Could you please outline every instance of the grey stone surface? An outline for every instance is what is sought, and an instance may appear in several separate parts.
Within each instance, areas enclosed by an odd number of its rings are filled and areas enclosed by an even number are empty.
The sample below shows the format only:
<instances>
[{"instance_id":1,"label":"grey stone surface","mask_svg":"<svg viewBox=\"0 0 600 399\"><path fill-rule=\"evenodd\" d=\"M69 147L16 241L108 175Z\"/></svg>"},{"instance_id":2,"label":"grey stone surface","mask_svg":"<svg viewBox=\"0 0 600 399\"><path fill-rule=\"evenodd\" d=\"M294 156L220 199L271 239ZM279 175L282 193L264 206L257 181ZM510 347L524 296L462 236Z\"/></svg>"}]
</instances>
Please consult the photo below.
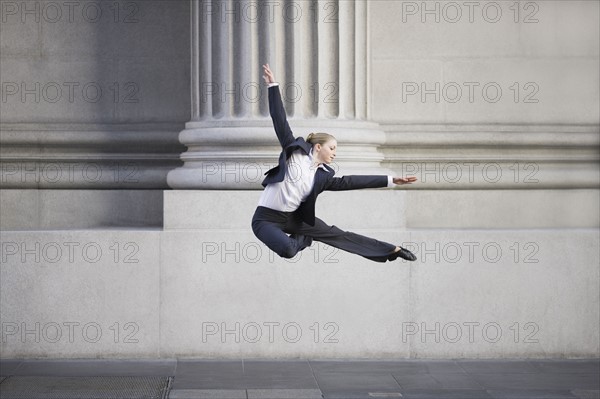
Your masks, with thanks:
<instances>
[{"instance_id":1,"label":"grey stone surface","mask_svg":"<svg viewBox=\"0 0 600 399\"><path fill-rule=\"evenodd\" d=\"M600 397L600 390L591 390L579 389L575 389L571 391L577 398L584 399L599 399Z\"/></svg>"},{"instance_id":2,"label":"grey stone surface","mask_svg":"<svg viewBox=\"0 0 600 399\"><path fill-rule=\"evenodd\" d=\"M172 22L187 18L189 5L182 2L159 1L135 3L120 1L111 4L98 2L100 13L97 18L85 18L84 9L90 10L90 6L76 5L70 19L68 7L57 2L61 17L55 22L44 19L45 3L27 1L13 13L4 14L1 43L2 53L3 82L26 82L30 88L37 81L43 86L49 82L73 82L78 83L71 102L66 88L58 101L46 101L42 94L37 104L30 95L25 102L14 101L15 96L10 96L2 105L3 122L49 122L59 119L70 122L95 122L101 120L109 123L134 121L138 123L151 120L184 122L189 119L189 91L180 88L189 88L189 24ZM99 101L88 101L83 94L83 87L90 82L98 84L102 91ZM137 85L135 104L124 101L131 92L126 85L133 82ZM30 14L23 19L22 13L25 7L39 7L39 15ZM163 79L167 71L173 74L171 79ZM166 94L170 100L158 103ZM164 64L170 64L169 69L160 69Z\"/></svg>"},{"instance_id":3,"label":"grey stone surface","mask_svg":"<svg viewBox=\"0 0 600 399\"><path fill-rule=\"evenodd\" d=\"M86 358L101 353L106 357L126 357L153 358L159 355L159 307L160 301L159 232L142 230L64 230L66 231L0 232L4 257L1 273L1 319L4 333L1 348L3 357Z\"/></svg>"},{"instance_id":4,"label":"grey stone surface","mask_svg":"<svg viewBox=\"0 0 600 399\"><path fill-rule=\"evenodd\" d=\"M247 398L250 399L322 399L322 392L318 389L247 389Z\"/></svg>"},{"instance_id":5,"label":"grey stone surface","mask_svg":"<svg viewBox=\"0 0 600 399\"><path fill-rule=\"evenodd\" d=\"M427 373L427 364L423 362L407 361L396 361L392 360L386 361L350 361L352 362L337 360L312 360L311 367L315 373L351 373L374 372L391 374L395 372L412 374L417 373Z\"/></svg>"},{"instance_id":6,"label":"grey stone surface","mask_svg":"<svg viewBox=\"0 0 600 399\"><path fill-rule=\"evenodd\" d=\"M594 32L598 32L598 4L585 2L572 3L563 1L541 3L534 21L514 23L514 16L507 3L499 3L502 14L499 21L489 22L482 7L471 16L464 5L459 5L461 19L449 23L446 18L450 15L444 12L445 4L440 3L436 14L423 15L424 7L419 4L413 12L407 12L408 3L376 1L370 5L371 18L379 23L372 25L371 38L373 79L373 89L371 109L375 120L393 120L407 122L473 123L481 121L485 123L508 122L551 123L571 121L594 124L598 122L598 67L598 36L585 34L587 24ZM488 82L497 82L504 91L500 101L492 103L485 102L480 94L470 103L464 91L461 101L454 103L442 99L436 103L431 94L428 101L402 101L402 82L427 82L429 90L437 81L442 86L450 82L478 82L482 86ZM509 86L515 82L536 82L541 89L538 94L539 104L514 102ZM544 32L561 32L550 40ZM406 37L403 41L389 41L389 37ZM577 44L572 47L562 43L576 39ZM542 17L542 14L561 16L556 19ZM522 9L519 18L526 17L527 11ZM549 62L547 57L553 57L561 62ZM399 79L397 71L403 72ZM399 17L403 23L396 23Z\"/></svg>"},{"instance_id":7,"label":"grey stone surface","mask_svg":"<svg viewBox=\"0 0 600 399\"><path fill-rule=\"evenodd\" d=\"M2 157L2 183L11 188L167 188L166 177L169 170L179 165L178 158L184 147L178 141L178 133L190 118L189 23L178 23L189 18L189 5L185 2L156 1L135 3L123 1L90 3L57 3L26 1L19 3L3 2L2 23L0 39L3 100L0 104ZM100 165L109 177L111 164L134 165L139 173L137 185L107 179L91 182L78 177L49 182L42 178L38 185L7 174L14 167L45 170L64 163L78 171L74 163L93 168ZM114 146L128 133L126 129L137 130L140 135L133 145ZM163 145L153 145L153 135L157 130L163 134ZM38 132L37 140L31 143L23 136L27 131ZM66 140L55 142L52 134L63 134ZM73 132L81 133L81 140L73 140ZM177 130L165 128L165 124L178 125ZM111 206L117 207L119 202L111 197ZM157 203L148 202L149 209Z\"/></svg>"},{"instance_id":8,"label":"grey stone surface","mask_svg":"<svg viewBox=\"0 0 600 399\"><path fill-rule=\"evenodd\" d=\"M561 373L593 373L600 374L600 359L592 360L585 359L577 360L563 360L561 361L549 359L550 360L530 360L529 362L541 372L550 373L556 372Z\"/></svg>"},{"instance_id":9,"label":"grey stone surface","mask_svg":"<svg viewBox=\"0 0 600 399\"><path fill-rule=\"evenodd\" d=\"M98 376L112 376L116 375L125 376L175 376L177 361L174 359L166 359L162 360L152 359L145 359L135 360L131 359L117 360L113 359L89 361L91 360L80 359L60 360L57 359L53 360L24 360L19 368L11 374L25 376L55 376L59 377Z\"/></svg>"},{"instance_id":10,"label":"grey stone surface","mask_svg":"<svg viewBox=\"0 0 600 399\"><path fill-rule=\"evenodd\" d=\"M247 395L246 390L224 389L174 389L169 392L168 399L247 399Z\"/></svg>"},{"instance_id":11,"label":"grey stone surface","mask_svg":"<svg viewBox=\"0 0 600 399\"><path fill-rule=\"evenodd\" d=\"M164 230L225 229L246 229L250 223L260 197L260 192L235 190L227 191L201 190L164 190ZM343 229L386 229L403 229L405 225L406 193L402 191L382 188L375 190L360 190L345 192L325 192L320 195L316 208L316 214L328 224L337 226ZM220 210L225 211L227 218L222 214Z\"/></svg>"},{"instance_id":12,"label":"grey stone surface","mask_svg":"<svg viewBox=\"0 0 600 399\"><path fill-rule=\"evenodd\" d=\"M11 230L36 229L28 234L3 233L3 244L21 241L30 246L99 240L108 255L114 239L143 243L143 264L88 263L10 261L2 267L2 323L16 335L1 344L4 356L140 356L385 357L432 357L441 358L598 356L598 151L598 2L562 1L531 3L542 8L533 24L522 21L530 10L519 8L521 20L513 21L513 10L505 7L501 22L491 24L479 11L473 24L464 11L460 22L421 20L418 14L398 24L398 17L410 2L376 1L343 3L340 25L323 23L286 25L286 35L271 36L270 26L248 35L242 31L257 25L234 24L234 47L215 46L215 52L191 61L215 64L215 70L191 69L205 74L190 84L191 39L188 1L100 2L104 10L102 21L90 22L77 10L75 21L68 21L63 2L63 19L55 24L19 10L0 25L2 83L25 83L27 87L64 87L65 81L78 83L73 102L64 95L54 103L41 88L31 95L7 95L0 105L3 174L10 162L44 167L56 163L82 162L87 166L125 160L143 167L143 184L111 188L167 188L166 178L180 154L193 162L233 161L233 167L271 159L277 151L265 101L232 107L214 97L215 120L202 121L198 106L200 82L260 81L260 62L271 62L282 82L294 82L302 71L302 85L338 83L339 102L324 103L323 90L314 105L306 95L300 107L287 100L296 134L319 128L335 133L345 145L346 166L369 173L376 164L395 171L404 161L429 163L458 162L498 163L504 170L527 161L539 166L540 185L526 186L509 179L494 187L483 179L458 187L465 192L451 193L452 182L428 192L398 194L398 209L380 206L383 216L350 216L351 197L323 196L320 212L345 229L370 223L363 231L382 239L419 244L419 262L376 265L354 256L332 253L317 244L294 263L271 257L249 232L250 212L219 230L234 213L227 209L211 214L186 213L193 203L187 199L168 211L185 231L143 232L133 229L119 234L89 231L39 232L42 228L84 228L146 224L156 226L158 200L146 191L132 195L39 193L33 190L53 183L21 180L12 188L34 191L2 193L2 218ZM418 96L402 100L405 82L433 84L455 82L496 83L504 90L500 102L486 102L478 89L475 101L420 101ZM249 328L293 321L303 327L303 341L248 342ZM66 343L48 334L68 323L99 323L105 342ZM244 342L230 341L236 333L202 342L202 326L241 323ZM133 346L111 341L112 325L126 338L131 320L144 319L139 331L144 339ZM103 96L93 102L80 90L89 82L102 88ZM40 330L20 337L16 329L40 320ZM323 342L326 323L338 328L335 342ZM261 50L247 45L248 38L270 38ZM228 204L226 193L208 193L204 199ZM84 179L66 183L68 188L89 189ZM554 369L556 384L574 373ZM29 1L5 4L40 7L50 3ZM479 249L502 249L499 261ZM484 371L476 376L494 385L493 374ZM184 178L203 179L192 166ZM319 342L315 342L310 328L319 322ZM478 244L474 262L468 257L472 242ZM523 102L533 86L537 102ZM474 341L468 339L470 325L478 328ZM345 24L349 15L359 16L356 25ZM257 202L240 205L240 216ZM519 386L526 377L509 373ZM260 260L244 249L262 251ZM190 144L191 152L184 154L181 143ZM420 329L406 338L406 327ZM459 260L453 257L457 247L463 251ZM215 26L195 24L208 32ZM515 102L513 84L521 91ZM187 121L189 129L175 136ZM228 36L223 29L211 37Z\"/></svg>"},{"instance_id":13,"label":"grey stone surface","mask_svg":"<svg viewBox=\"0 0 600 399\"><path fill-rule=\"evenodd\" d=\"M378 264L316 243L295 259L287 260L275 256L248 229L164 230L84 230L74 231L1 232L6 263L2 269L2 320L6 338L2 348L6 356L82 357L103 349L107 357L128 355L141 357L166 356L250 358L342 357L369 358L374 356L395 359L413 356L433 358L513 357L584 356L597 355L598 271L594 260L599 242L597 231L589 229L549 230L408 230L400 232L375 229L354 230L386 241L401 243L417 254L418 261ZM571 373L560 365L526 362L497 363L491 371L476 361L459 365L451 361L432 364L377 363L377 369L395 373L417 374L423 370L433 373L460 373L465 366L484 373L542 372L547 369L557 374ZM572 368L598 374L598 363L574 362ZM320 371L333 372L350 366L324 363L316 365ZM276 384L289 378L281 368L279 378L263 384ZM73 342L69 342L70 325L76 330ZM471 281L467 290L463 281ZM85 325L88 335L81 335Z\"/></svg>"},{"instance_id":14,"label":"grey stone surface","mask_svg":"<svg viewBox=\"0 0 600 399\"><path fill-rule=\"evenodd\" d=\"M200 390L207 389L212 390L233 389L241 389L245 388L243 366L241 361L213 361L193 360L179 359L177 367L177 377L174 381L173 386L173 390Z\"/></svg>"},{"instance_id":15,"label":"grey stone surface","mask_svg":"<svg viewBox=\"0 0 600 399\"><path fill-rule=\"evenodd\" d=\"M402 398L415 399L487 399L493 397L488 392L481 390L447 390L431 389L429 390L425 389L423 390L407 391L402 394Z\"/></svg>"},{"instance_id":16,"label":"grey stone surface","mask_svg":"<svg viewBox=\"0 0 600 399\"><path fill-rule=\"evenodd\" d=\"M139 377L107 376L99 377L95 376L89 377L57 377L35 376L11 376L0 384L2 392L2 397L6 399L20 399L24 398L47 399L53 399L57 397L68 399L129 399L162 398L168 390L169 377Z\"/></svg>"},{"instance_id":17,"label":"grey stone surface","mask_svg":"<svg viewBox=\"0 0 600 399\"><path fill-rule=\"evenodd\" d=\"M464 360L459 363L460 367L468 373L484 374L485 373L493 374L504 373L538 373L539 369L530 361L526 360L499 360L494 362L490 362L485 360Z\"/></svg>"},{"instance_id":18,"label":"grey stone surface","mask_svg":"<svg viewBox=\"0 0 600 399\"><path fill-rule=\"evenodd\" d=\"M599 190L588 190L461 190L413 190L405 193L407 226L413 228L443 228L502 229L521 228L536 229L559 228L594 228L600 224L600 201ZM577 203L578 207L573 207L572 203Z\"/></svg>"},{"instance_id":19,"label":"grey stone surface","mask_svg":"<svg viewBox=\"0 0 600 399\"><path fill-rule=\"evenodd\" d=\"M504 389L502 390L488 390L489 394L495 399L564 399L562 398L569 399L578 397L568 390L544 390L524 389L520 390L516 389Z\"/></svg>"},{"instance_id":20,"label":"grey stone surface","mask_svg":"<svg viewBox=\"0 0 600 399\"><path fill-rule=\"evenodd\" d=\"M174 378L169 398L188 399L237 399L248 398L263 399L286 398L309 399L319 398L321 394L326 398L362 399L367 398L479 398L502 399L596 399L600 391L597 380L597 374L590 373L598 359L549 359L542 362L553 363L553 368L534 371L526 367L513 367L511 373L503 372L511 366L529 364L537 368L538 360L479 360L475 362L467 360L382 360L270 360L248 359L225 360L221 359L167 359L156 360L108 360L104 359L52 360L3 359L0 364L5 370L7 366L16 367L23 364L17 377L30 378L37 377L42 383L69 378L83 389L82 378L105 377L136 378L153 376L155 372L171 374ZM273 381L273 374L289 376L279 388L267 387L255 388L266 381ZM296 382L304 379L308 374L318 382L318 386L303 389L295 387ZM220 387L185 387L185 380L189 383L195 379L201 383L220 382ZM568 372L562 372L572 364L580 364ZM184 383L177 386L177 380ZM279 364L281 371L276 370Z\"/></svg>"},{"instance_id":21,"label":"grey stone surface","mask_svg":"<svg viewBox=\"0 0 600 399\"><path fill-rule=\"evenodd\" d=\"M580 373L575 375L555 373L550 374L530 373L505 373L483 374L472 373L471 376L486 389L501 389L505 387L511 387L511 389L524 389L541 390L545 389L556 390L565 390L577 388L594 390L599 388L600 384L597 374Z\"/></svg>"},{"instance_id":22,"label":"grey stone surface","mask_svg":"<svg viewBox=\"0 0 600 399\"><path fill-rule=\"evenodd\" d=\"M330 393L342 391L367 391L374 390L380 392L400 392L400 386L391 374L361 372L363 373L316 373L315 376L319 387L326 396Z\"/></svg>"},{"instance_id":23,"label":"grey stone surface","mask_svg":"<svg viewBox=\"0 0 600 399\"><path fill-rule=\"evenodd\" d=\"M1 228L5 231L12 230L67 230L71 229L124 228L131 229L136 227L157 229L162 227L163 221L163 190L157 190L40 190L28 190L24 189L6 190L2 189L0 193L1 202L0 209Z\"/></svg>"},{"instance_id":24,"label":"grey stone surface","mask_svg":"<svg viewBox=\"0 0 600 399\"><path fill-rule=\"evenodd\" d=\"M410 374L406 375L398 374L393 375L396 380L403 390L418 389L472 389L481 390L483 387L467 374L458 374L454 373L444 374Z\"/></svg>"},{"instance_id":25,"label":"grey stone surface","mask_svg":"<svg viewBox=\"0 0 600 399\"><path fill-rule=\"evenodd\" d=\"M22 364L22 360L21 360L0 359L0 375L2 376L6 376L13 375L18 369Z\"/></svg>"},{"instance_id":26,"label":"grey stone surface","mask_svg":"<svg viewBox=\"0 0 600 399\"><path fill-rule=\"evenodd\" d=\"M262 73L261 63L270 63L279 83L292 84L295 92L291 97L284 86L281 94L294 128L313 128L333 134L340 142L347 144L346 157L341 156L338 163L347 175L352 170L386 173L379 163L383 158L376 148L384 142L385 136L377 124L371 121L367 111L368 95L367 57L368 15L366 2L336 4L340 9L340 24L319 17L312 21L305 17L291 23L289 29L305 28L309 35L279 35L278 23L282 23L279 4L275 6L275 17L261 24L260 29L252 29L254 23L246 18L236 19L235 29L245 33L240 36L236 47L223 47L221 43L229 41L230 20L215 18L209 24L204 21L203 3L191 2L192 40L191 44L192 92L192 118L179 138L189 149L181 155L185 165L170 172L167 180L170 187L180 189L259 189L259 183L245 180L241 169L248 164L261 164L277 157L275 135L269 127L267 89L259 77ZM250 45L251 41L266 42L274 48L293 48L297 58L293 69L288 68L280 56L270 60L260 47ZM236 179L228 181L217 176L204 174L205 170L212 167L217 160ZM271 131L270 140L265 142L256 137L258 122ZM308 3L295 3L296 12L307 15L313 10ZM218 86L213 95L207 96L206 84ZM317 31L320 40L312 39ZM205 51L214 46L218 51ZM236 63L226 61L234 58ZM265 147L270 144L268 152Z\"/></svg>"}]
</instances>

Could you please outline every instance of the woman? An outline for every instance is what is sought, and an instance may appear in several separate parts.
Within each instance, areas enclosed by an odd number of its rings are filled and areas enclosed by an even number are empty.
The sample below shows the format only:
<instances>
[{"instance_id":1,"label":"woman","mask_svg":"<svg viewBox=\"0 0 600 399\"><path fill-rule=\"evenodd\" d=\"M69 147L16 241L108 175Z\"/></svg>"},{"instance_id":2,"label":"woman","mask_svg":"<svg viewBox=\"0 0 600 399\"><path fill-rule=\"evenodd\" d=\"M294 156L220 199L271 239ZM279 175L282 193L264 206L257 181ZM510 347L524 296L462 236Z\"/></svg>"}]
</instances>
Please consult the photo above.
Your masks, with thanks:
<instances>
[{"instance_id":1,"label":"woman","mask_svg":"<svg viewBox=\"0 0 600 399\"><path fill-rule=\"evenodd\" d=\"M262 67L264 71L263 77L268 86L270 112L276 133L283 150L280 155L278 165L268 171L262 185L265 187L252 220L252 228L255 235L272 250L280 256L286 258L292 258L299 252L312 244L313 239L346 251L360 255L368 259L379 262L393 261L399 257L411 261L416 260L416 256L404 248L350 232L343 231L335 226L329 226L320 219L315 217L315 204L317 195L325 190L346 190L392 186L396 184L409 184L416 181L415 177L404 178L387 176L354 176L334 177L335 172L329 165L336 157L337 139L326 133L310 133L306 139L294 137L287 121L278 86L268 63Z\"/></svg>"}]
</instances>

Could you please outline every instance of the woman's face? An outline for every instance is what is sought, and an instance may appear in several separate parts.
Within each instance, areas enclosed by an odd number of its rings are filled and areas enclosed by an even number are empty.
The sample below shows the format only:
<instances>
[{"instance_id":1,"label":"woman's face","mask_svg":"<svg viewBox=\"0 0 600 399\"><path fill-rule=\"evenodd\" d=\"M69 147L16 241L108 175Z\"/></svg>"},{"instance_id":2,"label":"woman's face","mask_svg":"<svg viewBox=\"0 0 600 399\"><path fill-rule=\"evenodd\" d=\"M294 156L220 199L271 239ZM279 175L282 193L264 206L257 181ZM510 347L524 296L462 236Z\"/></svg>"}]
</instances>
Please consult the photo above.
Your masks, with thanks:
<instances>
[{"instance_id":1,"label":"woman's face","mask_svg":"<svg viewBox=\"0 0 600 399\"><path fill-rule=\"evenodd\" d=\"M331 139L323 144L324 145L319 144L315 144L316 156L319 163L323 163L328 164L332 163L336 155L337 143L336 139Z\"/></svg>"}]
</instances>

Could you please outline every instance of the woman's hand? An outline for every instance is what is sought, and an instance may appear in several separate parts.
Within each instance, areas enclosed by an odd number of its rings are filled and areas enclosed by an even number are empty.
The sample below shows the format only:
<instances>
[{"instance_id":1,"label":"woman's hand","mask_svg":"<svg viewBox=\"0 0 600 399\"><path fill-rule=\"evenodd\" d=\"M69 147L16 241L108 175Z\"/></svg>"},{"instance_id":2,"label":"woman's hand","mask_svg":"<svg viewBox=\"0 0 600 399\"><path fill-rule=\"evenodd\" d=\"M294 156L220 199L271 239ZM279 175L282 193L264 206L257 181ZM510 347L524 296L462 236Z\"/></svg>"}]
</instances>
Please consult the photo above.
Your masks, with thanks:
<instances>
[{"instance_id":1,"label":"woman's hand","mask_svg":"<svg viewBox=\"0 0 600 399\"><path fill-rule=\"evenodd\" d=\"M394 184L400 185L405 184L410 184L416 181L417 179L417 178L413 176L414 177L408 177L404 178L400 177L393 177L392 179Z\"/></svg>"},{"instance_id":2,"label":"woman's hand","mask_svg":"<svg viewBox=\"0 0 600 399\"><path fill-rule=\"evenodd\" d=\"M263 77L265 81L267 84L274 83L276 82L272 71L271 71L268 63L264 65L263 66L263 70L264 74Z\"/></svg>"}]
</instances>

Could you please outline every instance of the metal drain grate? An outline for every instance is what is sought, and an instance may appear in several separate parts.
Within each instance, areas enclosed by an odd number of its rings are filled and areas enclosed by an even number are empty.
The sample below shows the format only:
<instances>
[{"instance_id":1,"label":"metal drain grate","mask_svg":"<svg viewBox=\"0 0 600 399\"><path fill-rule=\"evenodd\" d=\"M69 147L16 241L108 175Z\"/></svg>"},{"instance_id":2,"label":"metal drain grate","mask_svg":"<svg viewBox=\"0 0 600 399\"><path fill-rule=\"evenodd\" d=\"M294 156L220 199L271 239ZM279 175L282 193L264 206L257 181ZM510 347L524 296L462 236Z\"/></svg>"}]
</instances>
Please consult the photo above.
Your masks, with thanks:
<instances>
[{"instance_id":1,"label":"metal drain grate","mask_svg":"<svg viewBox=\"0 0 600 399\"><path fill-rule=\"evenodd\" d=\"M84 377L53 377L31 376L12 376L5 379L0 385L0 398L5 399L162 399L166 398L170 384L170 377Z\"/></svg>"}]
</instances>

